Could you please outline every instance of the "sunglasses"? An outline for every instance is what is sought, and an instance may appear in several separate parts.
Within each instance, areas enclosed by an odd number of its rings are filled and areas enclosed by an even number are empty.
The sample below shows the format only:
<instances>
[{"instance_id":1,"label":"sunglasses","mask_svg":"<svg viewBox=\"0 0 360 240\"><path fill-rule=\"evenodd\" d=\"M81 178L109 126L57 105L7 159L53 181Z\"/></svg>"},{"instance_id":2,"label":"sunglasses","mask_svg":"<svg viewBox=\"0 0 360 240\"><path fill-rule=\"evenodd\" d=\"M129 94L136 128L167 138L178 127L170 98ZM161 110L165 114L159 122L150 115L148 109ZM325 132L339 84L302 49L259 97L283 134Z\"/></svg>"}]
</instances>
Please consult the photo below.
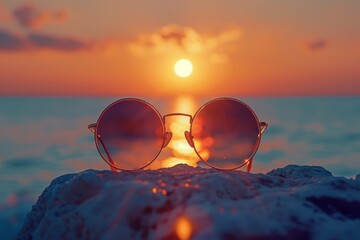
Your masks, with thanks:
<instances>
[{"instance_id":1,"label":"sunglasses","mask_svg":"<svg viewBox=\"0 0 360 240\"><path fill-rule=\"evenodd\" d=\"M190 118L190 131L185 131L184 135L189 145L193 148L200 160L210 167L220 170L233 170L246 165L248 173L251 169L253 158L259 146L262 135L268 126L267 122L260 122L252 109L241 101L233 98L218 98L205 103L193 116L183 113L172 113L161 116L157 109L144 100L133 98L125 98L114 102L104 109L96 123L88 124L88 129L93 132L96 146L100 155L110 166L112 171L123 170L129 171L143 169L152 163L159 155L162 149L166 147L172 138L172 133L165 130L165 119L170 116L185 116Z\"/></svg>"}]
</instances>

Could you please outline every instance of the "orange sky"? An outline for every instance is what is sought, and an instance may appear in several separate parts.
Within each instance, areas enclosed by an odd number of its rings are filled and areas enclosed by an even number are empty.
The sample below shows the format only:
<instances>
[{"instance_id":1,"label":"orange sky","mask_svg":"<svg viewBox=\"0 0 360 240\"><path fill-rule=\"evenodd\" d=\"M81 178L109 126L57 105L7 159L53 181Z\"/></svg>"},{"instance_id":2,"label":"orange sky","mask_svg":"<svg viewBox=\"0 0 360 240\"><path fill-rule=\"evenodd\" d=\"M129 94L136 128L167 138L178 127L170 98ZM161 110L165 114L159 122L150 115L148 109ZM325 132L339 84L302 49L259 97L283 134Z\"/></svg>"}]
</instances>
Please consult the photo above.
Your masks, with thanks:
<instances>
[{"instance_id":1,"label":"orange sky","mask_svg":"<svg viewBox=\"0 0 360 240\"><path fill-rule=\"evenodd\" d=\"M193 1L90 1L86 0L70 1L15 1L5 0L0 3L0 95L55 96L162 96L178 94L207 95L266 96L341 95L360 95L360 2L327 0L319 1L207 1L203 0ZM179 58L188 58L194 63L194 73L186 79L175 76L173 66Z\"/></svg>"}]
</instances>

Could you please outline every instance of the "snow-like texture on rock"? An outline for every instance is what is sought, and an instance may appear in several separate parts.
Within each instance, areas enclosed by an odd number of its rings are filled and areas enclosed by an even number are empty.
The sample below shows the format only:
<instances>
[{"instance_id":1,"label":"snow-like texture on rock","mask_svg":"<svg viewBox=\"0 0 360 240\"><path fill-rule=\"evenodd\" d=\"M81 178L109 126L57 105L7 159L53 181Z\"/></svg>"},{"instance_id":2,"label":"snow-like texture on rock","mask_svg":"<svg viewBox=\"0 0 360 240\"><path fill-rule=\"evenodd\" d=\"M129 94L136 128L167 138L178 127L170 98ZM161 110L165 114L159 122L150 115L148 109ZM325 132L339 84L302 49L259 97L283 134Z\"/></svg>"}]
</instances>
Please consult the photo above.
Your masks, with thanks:
<instances>
[{"instance_id":1,"label":"snow-like texture on rock","mask_svg":"<svg viewBox=\"0 0 360 240\"><path fill-rule=\"evenodd\" d=\"M314 178L325 177L329 177L333 176L331 173L322 167L316 166L305 166L291 165L285 166L287 167L272 170L268 173L267 174L271 176L276 176L286 178Z\"/></svg>"},{"instance_id":2,"label":"snow-like texture on rock","mask_svg":"<svg viewBox=\"0 0 360 240\"><path fill-rule=\"evenodd\" d=\"M332 176L330 172L320 167L298 166L293 165L271 171L267 174L254 174L237 171L219 171L211 169L195 168L184 165L178 165L172 168L167 169L114 173L110 171L101 171L89 170L76 174L69 174L57 178L46 188L29 214L19 235L18 239L184 239L188 236L193 239L360 239L360 181ZM189 226L179 226L182 218Z\"/></svg>"}]
</instances>

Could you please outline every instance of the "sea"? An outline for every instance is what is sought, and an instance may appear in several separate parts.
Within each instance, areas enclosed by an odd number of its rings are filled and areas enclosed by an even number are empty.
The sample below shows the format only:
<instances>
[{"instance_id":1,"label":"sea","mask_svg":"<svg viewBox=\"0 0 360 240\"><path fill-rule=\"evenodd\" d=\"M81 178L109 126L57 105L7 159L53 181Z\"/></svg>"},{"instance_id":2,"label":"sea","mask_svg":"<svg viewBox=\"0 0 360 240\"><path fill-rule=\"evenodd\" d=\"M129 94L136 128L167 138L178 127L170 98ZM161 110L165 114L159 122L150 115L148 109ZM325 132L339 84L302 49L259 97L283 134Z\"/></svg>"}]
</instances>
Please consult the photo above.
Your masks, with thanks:
<instances>
[{"instance_id":1,"label":"sea","mask_svg":"<svg viewBox=\"0 0 360 240\"><path fill-rule=\"evenodd\" d=\"M53 179L64 174L80 172L89 169L108 170L109 166L104 162L98 153L94 141L94 137L87 127L89 123L95 123L103 110L110 104L119 98L90 98L0 97L0 212L2 203L13 204L17 203L23 199L36 199ZM330 171L333 175L353 178L360 173L360 97L291 97L273 98L265 97L255 98L234 96L253 109L260 121L267 121L270 125L263 136L257 153L254 159L252 172L259 173L265 173L275 168L283 167L290 164L303 165L321 166ZM197 109L213 98L194 98L190 96L178 96L165 98L142 98L154 106L162 115L173 112L181 112L193 115ZM167 151L167 165L153 164L157 168L166 166L170 163L186 163L186 154L182 155L177 152ZM162 162L160 154L159 160L154 161Z\"/></svg>"}]
</instances>

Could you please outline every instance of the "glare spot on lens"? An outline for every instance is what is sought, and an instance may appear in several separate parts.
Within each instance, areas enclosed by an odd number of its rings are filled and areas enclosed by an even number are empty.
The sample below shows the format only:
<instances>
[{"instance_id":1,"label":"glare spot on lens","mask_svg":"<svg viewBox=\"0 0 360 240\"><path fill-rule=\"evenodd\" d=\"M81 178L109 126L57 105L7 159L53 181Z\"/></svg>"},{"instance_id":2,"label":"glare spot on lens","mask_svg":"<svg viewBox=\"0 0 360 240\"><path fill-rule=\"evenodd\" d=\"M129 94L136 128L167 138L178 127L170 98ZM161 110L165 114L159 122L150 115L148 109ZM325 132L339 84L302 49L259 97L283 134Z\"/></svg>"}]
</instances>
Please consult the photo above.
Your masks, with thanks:
<instances>
[{"instance_id":1,"label":"glare spot on lens","mask_svg":"<svg viewBox=\"0 0 360 240\"><path fill-rule=\"evenodd\" d=\"M206 161L209 159L210 155L210 151L208 149L204 149L200 151L200 155L201 155L203 160Z\"/></svg>"},{"instance_id":2,"label":"glare spot on lens","mask_svg":"<svg viewBox=\"0 0 360 240\"><path fill-rule=\"evenodd\" d=\"M204 146L205 147L211 147L214 143L214 139L211 137L207 137L203 139L202 143Z\"/></svg>"}]
</instances>

